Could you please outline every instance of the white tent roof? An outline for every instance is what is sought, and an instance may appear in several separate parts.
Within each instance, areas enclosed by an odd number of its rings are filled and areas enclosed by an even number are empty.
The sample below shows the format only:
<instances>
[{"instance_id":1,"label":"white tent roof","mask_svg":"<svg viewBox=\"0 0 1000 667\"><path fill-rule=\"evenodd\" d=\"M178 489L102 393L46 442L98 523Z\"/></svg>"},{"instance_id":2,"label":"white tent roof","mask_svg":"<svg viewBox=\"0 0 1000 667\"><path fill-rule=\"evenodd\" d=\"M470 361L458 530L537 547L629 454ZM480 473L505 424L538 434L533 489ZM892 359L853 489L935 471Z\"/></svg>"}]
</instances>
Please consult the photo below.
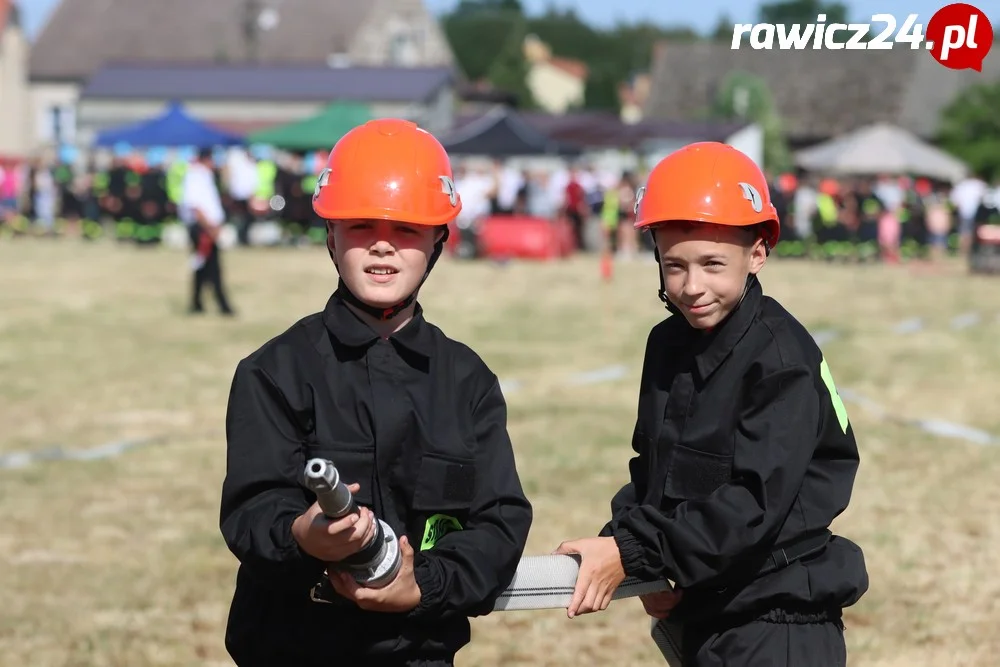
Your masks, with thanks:
<instances>
[{"instance_id":1,"label":"white tent roof","mask_svg":"<svg viewBox=\"0 0 1000 667\"><path fill-rule=\"evenodd\" d=\"M968 168L963 162L903 129L889 124L880 123L866 126L818 145L796 152L796 163L805 169L836 174L852 174L905 173L935 178L953 182L963 179L968 172Z\"/></svg>"}]
</instances>

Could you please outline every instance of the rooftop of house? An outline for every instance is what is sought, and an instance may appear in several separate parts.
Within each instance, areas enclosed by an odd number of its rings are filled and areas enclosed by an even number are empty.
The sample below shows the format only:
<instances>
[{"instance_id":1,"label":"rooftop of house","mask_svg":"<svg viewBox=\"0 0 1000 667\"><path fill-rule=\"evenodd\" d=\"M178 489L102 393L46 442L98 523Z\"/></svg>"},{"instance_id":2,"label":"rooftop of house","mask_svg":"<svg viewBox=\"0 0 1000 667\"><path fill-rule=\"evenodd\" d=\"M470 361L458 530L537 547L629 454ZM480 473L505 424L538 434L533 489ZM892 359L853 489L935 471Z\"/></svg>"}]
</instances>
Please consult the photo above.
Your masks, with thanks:
<instances>
[{"instance_id":1,"label":"rooftop of house","mask_svg":"<svg viewBox=\"0 0 1000 667\"><path fill-rule=\"evenodd\" d=\"M547 63L552 66L566 73L575 78L582 80L588 79L589 69L586 63L578 60L553 56L548 59Z\"/></svg>"},{"instance_id":2,"label":"rooftop of house","mask_svg":"<svg viewBox=\"0 0 1000 667\"><path fill-rule=\"evenodd\" d=\"M33 80L84 81L109 62L243 62L251 60L251 41L247 37L247 7L252 5L245 0L171 0L167 3L148 0L61 0L36 40L29 63L29 75ZM263 63L323 63L333 54L344 53L374 7L374 3L355 0L283 0L277 7L276 22L257 22L268 29L256 30L256 61ZM397 0L409 5L412 0Z\"/></svg>"},{"instance_id":3,"label":"rooftop of house","mask_svg":"<svg viewBox=\"0 0 1000 667\"><path fill-rule=\"evenodd\" d=\"M329 101L340 99L364 102L426 102L454 80L454 71L446 67L407 68L401 67L331 67L321 64L221 64L217 65L162 63L112 63L100 69L88 82L81 92L81 99L162 99L207 100Z\"/></svg>"},{"instance_id":4,"label":"rooftop of house","mask_svg":"<svg viewBox=\"0 0 1000 667\"><path fill-rule=\"evenodd\" d=\"M747 47L733 51L727 42L662 42L654 52L651 94L644 107L645 116L679 120L699 117L710 107L726 76L731 72L740 71L760 78L767 84L788 135L793 138L823 138L875 122L891 122L928 138L935 133L940 112L962 89L977 82L1000 79L1000 49L994 48L986 59L982 73L971 70L952 70L942 66L923 50L898 49L882 50L755 50Z\"/></svg>"}]
</instances>

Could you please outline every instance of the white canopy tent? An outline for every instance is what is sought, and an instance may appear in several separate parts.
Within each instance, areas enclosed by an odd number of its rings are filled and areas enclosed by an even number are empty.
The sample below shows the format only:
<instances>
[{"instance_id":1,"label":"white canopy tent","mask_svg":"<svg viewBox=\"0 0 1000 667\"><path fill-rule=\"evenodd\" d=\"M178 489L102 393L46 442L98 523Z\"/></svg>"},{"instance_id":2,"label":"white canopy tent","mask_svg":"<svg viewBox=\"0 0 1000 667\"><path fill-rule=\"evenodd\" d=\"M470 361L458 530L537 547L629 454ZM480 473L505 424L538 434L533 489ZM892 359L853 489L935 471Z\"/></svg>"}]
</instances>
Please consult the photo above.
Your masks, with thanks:
<instances>
[{"instance_id":1,"label":"white canopy tent","mask_svg":"<svg viewBox=\"0 0 1000 667\"><path fill-rule=\"evenodd\" d=\"M795 158L797 164L807 170L839 175L909 174L956 182L965 177L968 172L967 166L960 160L903 129L889 124L879 123L866 126L818 145L797 152Z\"/></svg>"}]
</instances>

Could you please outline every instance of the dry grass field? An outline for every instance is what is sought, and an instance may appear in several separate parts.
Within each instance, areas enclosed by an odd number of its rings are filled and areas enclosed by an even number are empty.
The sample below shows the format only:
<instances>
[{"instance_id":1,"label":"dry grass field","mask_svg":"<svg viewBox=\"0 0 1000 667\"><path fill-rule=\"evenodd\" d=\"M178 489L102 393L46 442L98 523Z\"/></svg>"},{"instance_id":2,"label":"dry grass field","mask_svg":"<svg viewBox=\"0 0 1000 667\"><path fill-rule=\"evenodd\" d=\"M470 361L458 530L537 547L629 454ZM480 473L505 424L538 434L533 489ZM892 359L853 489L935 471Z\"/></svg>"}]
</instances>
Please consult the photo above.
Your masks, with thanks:
<instances>
[{"instance_id":1,"label":"dry grass field","mask_svg":"<svg viewBox=\"0 0 1000 667\"><path fill-rule=\"evenodd\" d=\"M0 244L0 455L58 447L79 451L127 438L154 438L153 443L104 460L50 460L0 471L0 665L43 667L143 667L155 665L231 665L221 641L237 564L217 532L218 502L224 467L224 413L231 375L238 360L302 316L321 308L337 278L322 249L232 251L223 257L238 320L184 315L188 282L184 253L62 241L27 240ZM619 266L613 284L601 284L593 258L546 264L440 263L422 297L428 316L452 336L472 344L502 378L520 383L508 396L511 432L522 477L537 512L527 553L549 553L562 539L593 534L607 518L609 498L625 479L641 351L647 331L664 313L656 297L655 269L650 260ZM934 436L855 404L848 404L863 456L852 506L834 527L864 547L871 577L870 593L846 614L852 666L993 666L1000 661L1000 483L1000 449ZM839 385L872 399L899 418L939 418L1000 434L1000 281L969 278L957 263L931 275L903 267L845 267L776 260L764 270L763 285L811 327L840 333L823 347ZM660 665L638 600L625 600L605 612L568 621L562 611L502 612L474 621L474 643L460 654L458 665ZM602 382L572 383L574 373L627 364L627 376ZM901 335L892 332L899 321L918 316L926 320L923 330ZM981 324L952 329L952 317L980 312Z\"/></svg>"}]
</instances>

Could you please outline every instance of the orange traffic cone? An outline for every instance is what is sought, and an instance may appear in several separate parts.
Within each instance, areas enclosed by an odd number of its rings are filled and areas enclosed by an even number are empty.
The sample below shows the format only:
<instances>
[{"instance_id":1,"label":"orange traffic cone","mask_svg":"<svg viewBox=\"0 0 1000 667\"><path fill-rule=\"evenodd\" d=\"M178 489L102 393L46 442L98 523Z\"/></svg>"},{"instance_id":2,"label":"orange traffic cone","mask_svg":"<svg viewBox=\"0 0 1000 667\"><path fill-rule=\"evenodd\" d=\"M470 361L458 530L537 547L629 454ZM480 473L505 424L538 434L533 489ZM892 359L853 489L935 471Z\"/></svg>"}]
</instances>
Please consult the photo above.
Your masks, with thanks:
<instances>
[{"instance_id":1,"label":"orange traffic cone","mask_svg":"<svg viewBox=\"0 0 1000 667\"><path fill-rule=\"evenodd\" d=\"M613 263L612 254L606 252L602 253L600 269L602 278L606 281L610 281L613 276Z\"/></svg>"}]
</instances>

